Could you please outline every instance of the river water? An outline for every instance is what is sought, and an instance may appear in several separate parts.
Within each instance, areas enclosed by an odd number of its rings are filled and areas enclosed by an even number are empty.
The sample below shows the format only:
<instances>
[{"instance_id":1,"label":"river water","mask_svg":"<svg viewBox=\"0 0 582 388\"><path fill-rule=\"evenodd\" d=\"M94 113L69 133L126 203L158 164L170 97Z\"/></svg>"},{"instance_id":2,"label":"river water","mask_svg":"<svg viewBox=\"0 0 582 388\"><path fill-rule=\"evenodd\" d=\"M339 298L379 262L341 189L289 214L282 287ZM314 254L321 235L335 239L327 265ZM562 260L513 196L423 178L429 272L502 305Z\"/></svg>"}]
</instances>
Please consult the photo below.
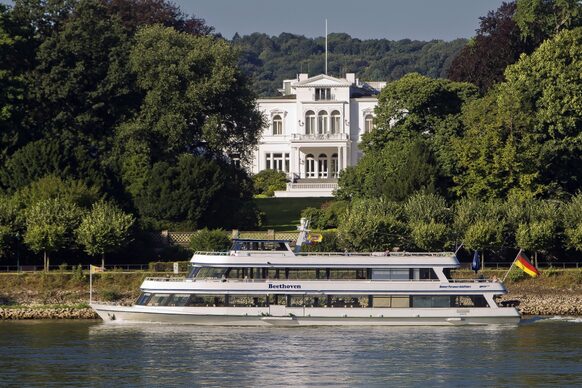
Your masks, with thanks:
<instances>
[{"instance_id":1,"label":"river water","mask_svg":"<svg viewBox=\"0 0 582 388\"><path fill-rule=\"evenodd\" d=\"M373 386L505 386L582 385L582 318L529 318L516 327L356 327L284 328L203 327L191 326L105 324L99 321L26 321L0 323L0 386L176 386Z\"/></svg>"}]
</instances>

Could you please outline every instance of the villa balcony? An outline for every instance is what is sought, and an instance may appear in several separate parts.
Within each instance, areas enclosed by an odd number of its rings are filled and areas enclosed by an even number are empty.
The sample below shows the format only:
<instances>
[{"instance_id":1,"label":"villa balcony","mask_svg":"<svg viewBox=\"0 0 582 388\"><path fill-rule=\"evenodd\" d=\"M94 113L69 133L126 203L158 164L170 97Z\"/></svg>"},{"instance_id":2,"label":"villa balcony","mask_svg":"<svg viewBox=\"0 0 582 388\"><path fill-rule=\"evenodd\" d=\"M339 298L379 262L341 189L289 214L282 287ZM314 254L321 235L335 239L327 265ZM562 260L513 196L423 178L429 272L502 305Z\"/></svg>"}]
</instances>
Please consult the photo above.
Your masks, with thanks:
<instances>
[{"instance_id":1,"label":"villa balcony","mask_svg":"<svg viewBox=\"0 0 582 388\"><path fill-rule=\"evenodd\" d=\"M345 141L349 140L349 134L345 133L325 133L321 134L292 134L291 142L311 142L332 141Z\"/></svg>"},{"instance_id":2,"label":"villa balcony","mask_svg":"<svg viewBox=\"0 0 582 388\"><path fill-rule=\"evenodd\" d=\"M300 179L295 182L287 183L287 187L285 191L275 191L275 197L281 198L288 197L332 197L335 189L336 191L338 184L336 178L316 179L304 178L305 179Z\"/></svg>"}]
</instances>

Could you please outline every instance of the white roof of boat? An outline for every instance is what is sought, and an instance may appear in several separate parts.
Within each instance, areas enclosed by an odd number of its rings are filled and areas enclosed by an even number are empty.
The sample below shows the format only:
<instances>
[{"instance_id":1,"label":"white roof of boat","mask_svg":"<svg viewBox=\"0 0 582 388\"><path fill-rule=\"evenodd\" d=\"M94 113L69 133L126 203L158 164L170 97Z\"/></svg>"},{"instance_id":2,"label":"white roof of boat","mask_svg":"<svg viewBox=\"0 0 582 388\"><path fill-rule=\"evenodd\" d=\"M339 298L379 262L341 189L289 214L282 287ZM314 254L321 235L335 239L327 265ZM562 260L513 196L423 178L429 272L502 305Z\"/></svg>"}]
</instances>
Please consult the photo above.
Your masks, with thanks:
<instances>
[{"instance_id":1,"label":"white roof of boat","mask_svg":"<svg viewBox=\"0 0 582 388\"><path fill-rule=\"evenodd\" d=\"M355 268L374 267L404 267L408 268L431 267L458 267L459 263L454 253L392 253L388 256L383 253L307 253L295 255L289 252L256 252L240 251L229 253L210 252L200 253L195 253L190 262L197 265L240 267L248 266L271 267L286 267L309 268L318 267L322 268L345 267Z\"/></svg>"}]
</instances>

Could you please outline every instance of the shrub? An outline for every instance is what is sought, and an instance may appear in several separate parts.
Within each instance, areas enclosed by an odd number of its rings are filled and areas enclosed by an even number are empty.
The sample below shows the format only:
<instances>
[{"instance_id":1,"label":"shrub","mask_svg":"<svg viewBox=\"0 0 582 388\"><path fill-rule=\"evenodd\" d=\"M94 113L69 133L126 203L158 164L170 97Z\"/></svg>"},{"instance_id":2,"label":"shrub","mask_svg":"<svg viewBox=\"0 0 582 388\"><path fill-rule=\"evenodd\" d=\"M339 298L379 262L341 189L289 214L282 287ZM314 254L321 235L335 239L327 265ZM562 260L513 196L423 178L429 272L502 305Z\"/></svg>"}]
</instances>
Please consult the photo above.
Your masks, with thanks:
<instances>
[{"instance_id":1,"label":"shrub","mask_svg":"<svg viewBox=\"0 0 582 388\"><path fill-rule=\"evenodd\" d=\"M228 249L230 245L230 239L225 231L221 229L211 230L205 228L200 230L199 230L192 235L190 242L190 248L196 251L224 251Z\"/></svg>"},{"instance_id":2,"label":"shrub","mask_svg":"<svg viewBox=\"0 0 582 388\"><path fill-rule=\"evenodd\" d=\"M100 296L102 300L109 302L113 302L121 300L123 297L122 293L117 290L111 289L107 289L100 292Z\"/></svg>"},{"instance_id":3,"label":"shrub","mask_svg":"<svg viewBox=\"0 0 582 388\"><path fill-rule=\"evenodd\" d=\"M269 197L274 195L274 191L282 190L286 189L287 178L284 172L280 171L272 170L268 169L261 171L252 177L254 189L255 194L261 194L269 196Z\"/></svg>"},{"instance_id":4,"label":"shrub","mask_svg":"<svg viewBox=\"0 0 582 388\"><path fill-rule=\"evenodd\" d=\"M411 227L411 236L415 245L421 249L427 251L443 251L447 241L448 226L444 224L432 221L430 222L421 222L413 223Z\"/></svg>"},{"instance_id":5,"label":"shrub","mask_svg":"<svg viewBox=\"0 0 582 388\"><path fill-rule=\"evenodd\" d=\"M321 225L325 214L324 210L312 207L309 207L302 210L301 215L302 218L307 218L310 222L309 227L315 229L323 229L326 227Z\"/></svg>"}]
</instances>

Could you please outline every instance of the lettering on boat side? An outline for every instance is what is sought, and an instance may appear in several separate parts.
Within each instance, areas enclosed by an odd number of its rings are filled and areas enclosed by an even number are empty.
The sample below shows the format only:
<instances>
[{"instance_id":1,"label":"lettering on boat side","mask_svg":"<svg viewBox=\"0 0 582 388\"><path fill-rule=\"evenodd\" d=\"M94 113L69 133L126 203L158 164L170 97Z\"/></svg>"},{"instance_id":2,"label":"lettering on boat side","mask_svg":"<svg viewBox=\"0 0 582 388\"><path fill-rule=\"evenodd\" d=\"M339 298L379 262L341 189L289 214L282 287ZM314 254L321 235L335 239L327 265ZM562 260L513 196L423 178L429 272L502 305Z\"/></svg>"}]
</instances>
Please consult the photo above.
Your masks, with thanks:
<instances>
[{"instance_id":1,"label":"lettering on boat side","mask_svg":"<svg viewBox=\"0 0 582 388\"><path fill-rule=\"evenodd\" d=\"M268 288L271 289L301 289L301 285L283 284L273 284L269 283Z\"/></svg>"},{"instance_id":2,"label":"lettering on boat side","mask_svg":"<svg viewBox=\"0 0 582 388\"><path fill-rule=\"evenodd\" d=\"M471 288L471 286L469 285L440 285L440 288Z\"/></svg>"}]
</instances>

